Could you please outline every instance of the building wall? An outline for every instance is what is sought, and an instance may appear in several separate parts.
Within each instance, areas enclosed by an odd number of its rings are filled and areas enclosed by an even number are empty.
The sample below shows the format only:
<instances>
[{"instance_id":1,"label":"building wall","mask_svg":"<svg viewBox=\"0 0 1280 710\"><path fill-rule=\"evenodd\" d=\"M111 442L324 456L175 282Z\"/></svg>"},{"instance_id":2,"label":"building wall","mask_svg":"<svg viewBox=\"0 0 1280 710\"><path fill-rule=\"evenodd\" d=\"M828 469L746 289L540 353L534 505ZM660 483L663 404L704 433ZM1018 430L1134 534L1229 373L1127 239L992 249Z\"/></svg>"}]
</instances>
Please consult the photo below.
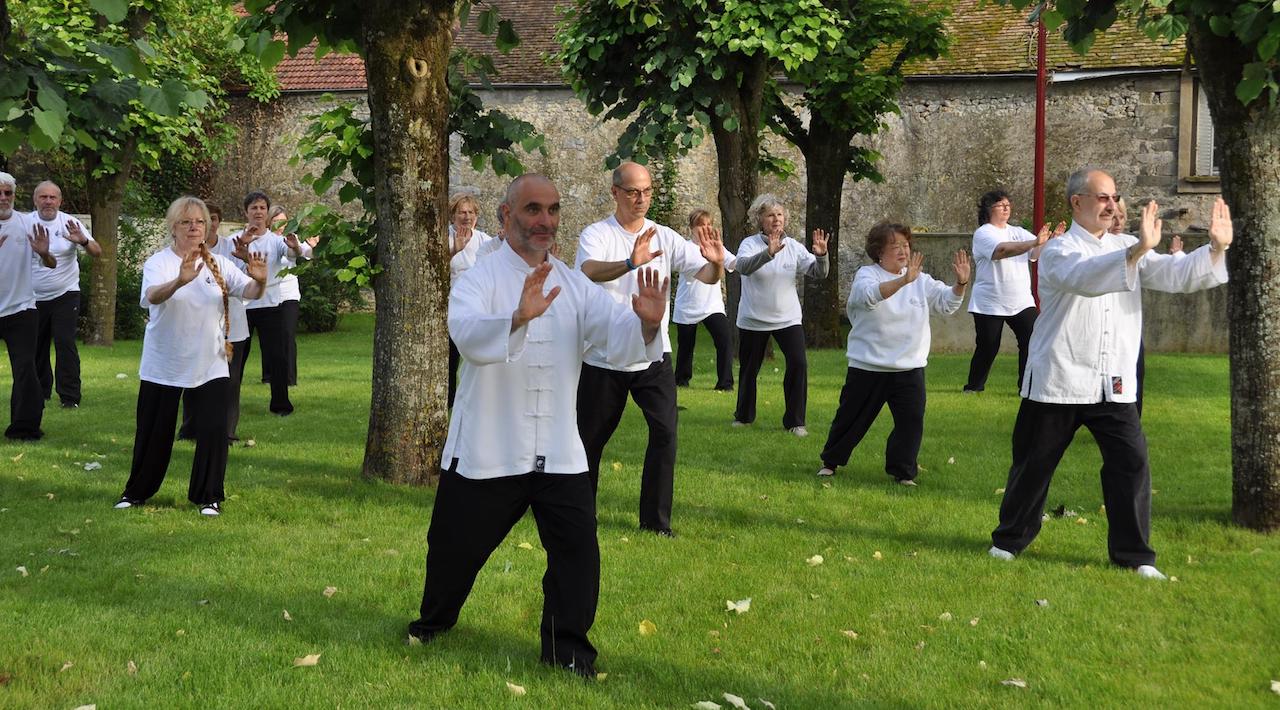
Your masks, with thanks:
<instances>
[{"instance_id":1,"label":"building wall","mask_svg":"<svg viewBox=\"0 0 1280 710\"><path fill-rule=\"evenodd\" d=\"M1033 161L1034 83L1029 78L911 81L903 91L901 114L886 116L886 129L868 143L882 154L883 183L847 183L838 232L841 236L842 292L862 259L861 241L870 226L882 219L902 221L925 233L970 233L976 226L976 200L982 192L999 186L1012 194L1015 221L1030 220ZM1160 202L1167 233L1203 226L1213 195L1178 193L1178 77L1176 73L1095 79L1050 85L1048 101L1046 190L1050 220L1068 218L1063 192L1068 173L1089 164L1111 172L1120 192L1139 204L1153 197ZM572 260L576 234L586 225L613 211L603 159L613 148L623 124L593 119L568 89L499 89L480 93L487 104L533 123L546 137L548 156L529 155L525 167L555 179L562 195L561 255ZM240 101L234 112L245 131L239 145L213 180L213 198L236 212L245 190L262 186L285 204L314 199L296 179L300 169L287 164L292 146L305 126L304 116L324 108L316 96L289 94L267 108ZM1149 295L1145 338L1150 350L1226 351L1225 288L1194 296ZM678 163L676 222L692 208L716 206L716 158L709 138ZM490 173L473 171L455 147L451 188L477 192L481 203L481 229L493 229L493 211L509 182ZM760 188L778 195L798 218L804 214L803 159L781 140L772 139L769 149L796 162L801 172L788 181L766 176ZM972 348L972 320L959 315L935 323L934 342L938 349L966 350ZM920 244L929 256L925 269L943 277L950 251L967 245L967 238L924 237Z\"/></svg>"}]
</instances>

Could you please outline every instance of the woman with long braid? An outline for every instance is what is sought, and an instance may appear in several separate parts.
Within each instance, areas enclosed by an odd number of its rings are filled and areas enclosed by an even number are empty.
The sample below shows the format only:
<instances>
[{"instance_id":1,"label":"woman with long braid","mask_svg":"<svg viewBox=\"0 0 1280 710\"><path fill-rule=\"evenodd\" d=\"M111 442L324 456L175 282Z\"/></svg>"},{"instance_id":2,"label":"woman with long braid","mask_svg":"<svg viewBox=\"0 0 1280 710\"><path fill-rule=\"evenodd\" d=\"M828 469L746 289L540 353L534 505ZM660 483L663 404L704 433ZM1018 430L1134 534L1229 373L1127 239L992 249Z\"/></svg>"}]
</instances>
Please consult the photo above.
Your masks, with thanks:
<instances>
[{"instance_id":1,"label":"woman with long braid","mask_svg":"<svg viewBox=\"0 0 1280 710\"><path fill-rule=\"evenodd\" d=\"M139 506L157 492L164 480L171 455L179 400L186 389L192 404L195 447L188 497L207 516L220 515L228 449L226 424L229 390L228 362L234 354L230 340L230 297L256 298L266 289L267 263L261 255L252 255L246 265L247 275L226 258L211 253L204 243L210 215L203 201L194 197L180 197L169 206L165 219L174 243L150 257L144 264L141 305L149 311L141 360L136 432L130 476L116 508Z\"/></svg>"}]
</instances>

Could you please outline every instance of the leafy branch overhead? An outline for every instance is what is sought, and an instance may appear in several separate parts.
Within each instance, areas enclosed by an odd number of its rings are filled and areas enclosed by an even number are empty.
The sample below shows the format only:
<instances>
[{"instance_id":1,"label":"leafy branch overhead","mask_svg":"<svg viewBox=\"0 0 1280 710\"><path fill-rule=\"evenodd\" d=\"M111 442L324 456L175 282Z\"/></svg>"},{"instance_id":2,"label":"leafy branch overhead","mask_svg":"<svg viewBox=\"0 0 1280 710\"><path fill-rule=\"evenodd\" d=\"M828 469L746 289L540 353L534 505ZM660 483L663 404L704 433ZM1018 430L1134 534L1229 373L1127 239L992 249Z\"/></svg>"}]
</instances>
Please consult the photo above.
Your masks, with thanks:
<instances>
[{"instance_id":1,"label":"leafy branch overhead","mask_svg":"<svg viewBox=\"0 0 1280 710\"><path fill-rule=\"evenodd\" d=\"M1034 0L996 0L1019 9L1031 8L1031 21L1042 19L1049 30L1061 29L1064 37L1078 53L1084 54L1091 48L1097 34L1109 28L1121 17L1131 18L1153 39L1173 41L1186 35L1192 22L1204 22L1215 36L1236 40L1248 57L1237 80L1235 91L1236 98L1247 106L1265 94L1270 106L1274 108L1280 95L1277 71L1280 67L1277 55L1280 50L1280 6L1271 0L1222 0L1215 2L1199 0L1113 0L1106 2L1087 2L1083 0L1058 0L1052 4Z\"/></svg>"}]
</instances>

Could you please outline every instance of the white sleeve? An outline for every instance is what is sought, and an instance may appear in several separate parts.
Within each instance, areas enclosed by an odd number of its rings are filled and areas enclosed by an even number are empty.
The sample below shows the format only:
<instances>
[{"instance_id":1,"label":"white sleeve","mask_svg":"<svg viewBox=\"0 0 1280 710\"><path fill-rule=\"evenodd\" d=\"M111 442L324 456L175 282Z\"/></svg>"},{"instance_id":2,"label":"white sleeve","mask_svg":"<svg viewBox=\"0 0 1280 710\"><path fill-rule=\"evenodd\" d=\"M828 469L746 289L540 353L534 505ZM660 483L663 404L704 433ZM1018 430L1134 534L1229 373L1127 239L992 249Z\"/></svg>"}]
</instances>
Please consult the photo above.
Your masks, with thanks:
<instances>
[{"instance_id":1,"label":"white sleeve","mask_svg":"<svg viewBox=\"0 0 1280 710\"><path fill-rule=\"evenodd\" d=\"M590 225L580 233L578 247L575 258L575 269L579 270L586 261L594 260L600 261L604 252L604 240L607 236L602 234L602 230L594 228L594 225Z\"/></svg>"},{"instance_id":2,"label":"white sleeve","mask_svg":"<svg viewBox=\"0 0 1280 710\"><path fill-rule=\"evenodd\" d=\"M985 225L974 232L972 250L975 257L980 257L988 260L992 259L995 249L999 243L993 234L993 230L989 229Z\"/></svg>"},{"instance_id":3,"label":"white sleeve","mask_svg":"<svg viewBox=\"0 0 1280 710\"><path fill-rule=\"evenodd\" d=\"M448 308L448 331L461 355L471 362L482 365L515 361L522 355L528 331L527 324L512 332L512 312L494 313L491 298L495 286L477 270L472 269L461 275L451 289Z\"/></svg>"},{"instance_id":4,"label":"white sleeve","mask_svg":"<svg viewBox=\"0 0 1280 710\"><path fill-rule=\"evenodd\" d=\"M210 255L218 266L229 294L236 297L244 298L244 291L250 283L254 283L253 279L243 272L231 260L219 255Z\"/></svg>"},{"instance_id":5,"label":"white sleeve","mask_svg":"<svg viewBox=\"0 0 1280 710\"><path fill-rule=\"evenodd\" d=\"M700 248L693 240L686 239L668 228L659 226L659 230L667 243L663 247L664 251L671 256L672 270L688 278L694 278L698 271L709 262L702 256Z\"/></svg>"},{"instance_id":6,"label":"white sleeve","mask_svg":"<svg viewBox=\"0 0 1280 710\"><path fill-rule=\"evenodd\" d=\"M1095 296L1132 290L1137 287L1138 269L1127 265L1127 248L1096 255L1089 255L1080 250L1067 245L1067 241L1055 238L1047 244L1040 258L1038 276L1040 283L1067 292L1085 296Z\"/></svg>"},{"instance_id":7,"label":"white sleeve","mask_svg":"<svg viewBox=\"0 0 1280 710\"><path fill-rule=\"evenodd\" d=\"M856 273L850 289L847 305L847 310L851 318L855 309L864 310L872 310L884 299L880 291L880 281L874 277L869 269L861 268Z\"/></svg>"},{"instance_id":8,"label":"white sleeve","mask_svg":"<svg viewBox=\"0 0 1280 710\"><path fill-rule=\"evenodd\" d=\"M1183 257L1149 252L1144 256L1139 265L1142 286L1153 290L1177 293L1189 293L1214 287L1227 282L1228 278L1225 255L1220 256L1216 265L1211 262L1210 245L1206 244Z\"/></svg>"},{"instance_id":9,"label":"white sleeve","mask_svg":"<svg viewBox=\"0 0 1280 710\"><path fill-rule=\"evenodd\" d=\"M951 286L927 274L921 273L917 279L926 279L925 287L928 297L930 308L935 312L942 315L949 315L958 310L963 300L963 296L957 296Z\"/></svg>"}]
</instances>

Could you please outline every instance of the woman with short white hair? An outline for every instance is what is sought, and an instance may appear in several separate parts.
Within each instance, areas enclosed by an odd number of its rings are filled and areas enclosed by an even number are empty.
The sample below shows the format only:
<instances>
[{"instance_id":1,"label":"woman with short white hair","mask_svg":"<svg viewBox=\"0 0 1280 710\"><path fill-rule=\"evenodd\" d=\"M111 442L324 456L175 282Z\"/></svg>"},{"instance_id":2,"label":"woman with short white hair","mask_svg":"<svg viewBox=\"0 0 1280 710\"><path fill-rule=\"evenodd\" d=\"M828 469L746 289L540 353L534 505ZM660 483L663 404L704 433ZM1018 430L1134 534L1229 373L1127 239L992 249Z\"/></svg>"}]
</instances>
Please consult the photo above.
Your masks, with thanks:
<instances>
[{"instance_id":1,"label":"woman with short white hair","mask_svg":"<svg viewBox=\"0 0 1280 710\"><path fill-rule=\"evenodd\" d=\"M185 195L172 202L164 218L174 243L148 258L143 267L141 306L150 312L142 349L136 431L130 476L116 508L140 506L160 489L171 457L179 400L186 389L192 406L195 447L188 497L206 517L220 515L228 453L227 416L229 393L230 327L229 298L255 299L266 289L268 260L260 253L250 255L243 273L230 260L210 252L205 243L209 212L203 200Z\"/></svg>"},{"instance_id":2,"label":"woman with short white hair","mask_svg":"<svg viewBox=\"0 0 1280 710\"><path fill-rule=\"evenodd\" d=\"M739 247L736 268L741 277L741 294L737 317L740 369L734 427L752 424L756 417L756 383L769 338L773 338L787 361L783 382L785 410L782 422L785 429L799 437L808 436L805 424L807 401L807 363L801 306L797 291L798 277L825 278L829 271L826 233L818 228L812 234L812 252L801 243L785 235L786 211L780 199L765 193L755 199L748 210L760 231L756 234L745 238Z\"/></svg>"}]
</instances>

